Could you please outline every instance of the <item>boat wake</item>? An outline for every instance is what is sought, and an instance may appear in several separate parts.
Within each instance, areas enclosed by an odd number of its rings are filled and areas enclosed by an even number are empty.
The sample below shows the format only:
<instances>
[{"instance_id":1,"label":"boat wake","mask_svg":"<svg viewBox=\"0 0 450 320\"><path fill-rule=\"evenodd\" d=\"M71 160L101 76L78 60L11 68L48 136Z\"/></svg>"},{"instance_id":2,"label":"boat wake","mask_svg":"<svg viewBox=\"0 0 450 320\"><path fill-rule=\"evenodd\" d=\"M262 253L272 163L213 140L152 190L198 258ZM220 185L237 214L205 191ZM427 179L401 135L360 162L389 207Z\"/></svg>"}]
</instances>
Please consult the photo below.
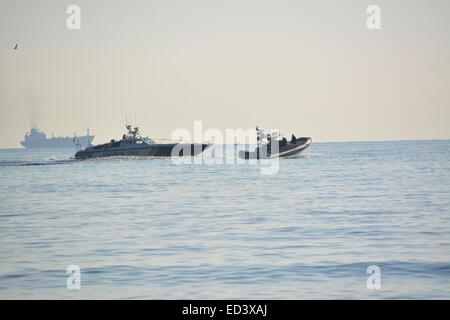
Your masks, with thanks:
<instances>
[{"instance_id":1,"label":"boat wake","mask_svg":"<svg viewBox=\"0 0 450 320\"><path fill-rule=\"evenodd\" d=\"M306 154L308 153L301 153L303 154L299 154L287 157L283 157L286 159L292 159L303 158L307 158L321 156L325 156L325 154L316 153L312 153Z\"/></svg>"},{"instance_id":2,"label":"boat wake","mask_svg":"<svg viewBox=\"0 0 450 320\"><path fill-rule=\"evenodd\" d=\"M57 160L43 159L42 161L30 160L0 160L0 167L3 166L36 166L47 165L51 165L64 164L71 163L75 160L70 159L62 160Z\"/></svg>"},{"instance_id":3,"label":"boat wake","mask_svg":"<svg viewBox=\"0 0 450 320\"><path fill-rule=\"evenodd\" d=\"M171 157L151 156L114 156L101 158L79 159L72 157L68 159L60 159L54 155L50 157L43 158L40 160L0 160L0 167L17 166L40 166L55 165L75 163L85 163L126 162L132 161L167 160L171 160ZM228 156L221 154L212 156L210 155L202 155L206 162L207 162L213 159L240 159L236 156ZM284 159L300 159L321 156L325 156L324 154L314 153L308 154L299 154L288 157L284 157ZM196 158L194 157L188 156L186 157L181 157L177 158L181 164L184 158L189 159Z\"/></svg>"}]
</instances>

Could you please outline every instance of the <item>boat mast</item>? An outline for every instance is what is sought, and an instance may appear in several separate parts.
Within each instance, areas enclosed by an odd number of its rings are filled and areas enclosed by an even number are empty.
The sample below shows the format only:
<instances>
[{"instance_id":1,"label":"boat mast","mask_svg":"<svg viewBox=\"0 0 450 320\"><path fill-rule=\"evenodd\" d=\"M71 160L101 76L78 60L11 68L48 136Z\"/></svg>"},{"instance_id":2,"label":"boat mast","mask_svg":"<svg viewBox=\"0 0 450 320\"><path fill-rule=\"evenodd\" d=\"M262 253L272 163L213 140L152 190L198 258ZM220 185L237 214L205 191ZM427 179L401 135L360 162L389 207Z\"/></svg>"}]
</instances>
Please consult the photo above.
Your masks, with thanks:
<instances>
[{"instance_id":1,"label":"boat mast","mask_svg":"<svg viewBox=\"0 0 450 320\"><path fill-rule=\"evenodd\" d=\"M260 157L259 153L260 151L260 131L258 127L258 124L256 128L257 136L257 159L261 158Z\"/></svg>"}]
</instances>

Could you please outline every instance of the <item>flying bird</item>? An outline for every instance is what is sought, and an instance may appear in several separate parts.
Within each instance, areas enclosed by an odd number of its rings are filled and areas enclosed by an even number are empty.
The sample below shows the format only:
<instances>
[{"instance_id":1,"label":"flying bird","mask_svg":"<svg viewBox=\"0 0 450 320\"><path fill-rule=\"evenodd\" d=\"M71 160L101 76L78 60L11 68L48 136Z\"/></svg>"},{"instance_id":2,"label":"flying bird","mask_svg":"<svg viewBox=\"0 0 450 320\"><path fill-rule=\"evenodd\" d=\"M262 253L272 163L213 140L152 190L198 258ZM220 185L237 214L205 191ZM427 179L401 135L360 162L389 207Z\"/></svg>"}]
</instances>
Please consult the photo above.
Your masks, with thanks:
<instances>
[{"instance_id":1,"label":"flying bird","mask_svg":"<svg viewBox=\"0 0 450 320\"><path fill-rule=\"evenodd\" d=\"M18 44L16 44L14 48L14 50L17 50L18 46Z\"/></svg>"}]
</instances>

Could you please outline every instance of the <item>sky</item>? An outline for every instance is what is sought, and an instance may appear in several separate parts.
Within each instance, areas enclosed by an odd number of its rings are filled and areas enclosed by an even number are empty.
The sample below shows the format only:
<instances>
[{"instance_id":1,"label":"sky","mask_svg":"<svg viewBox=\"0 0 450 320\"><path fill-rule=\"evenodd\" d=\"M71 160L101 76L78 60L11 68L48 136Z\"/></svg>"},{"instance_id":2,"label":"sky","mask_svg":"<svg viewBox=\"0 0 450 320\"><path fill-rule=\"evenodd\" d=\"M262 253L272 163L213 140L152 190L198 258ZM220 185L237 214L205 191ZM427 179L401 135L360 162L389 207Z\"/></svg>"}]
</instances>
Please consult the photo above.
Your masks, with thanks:
<instances>
[{"instance_id":1,"label":"sky","mask_svg":"<svg viewBox=\"0 0 450 320\"><path fill-rule=\"evenodd\" d=\"M215 128L222 130L235 128L278 127L289 137L291 133L312 137L313 141L345 141L450 139L450 0L369 0L311 0L140 0L120 1L104 0L88 1L0 0L0 148L17 148L32 122L49 135L84 135L88 127L95 136L94 144L123 136L126 118L140 127L144 135L156 138L168 138L175 129L185 128L193 131L194 120L202 120L204 129ZM369 30L366 25L368 5L378 5L381 10L381 30ZM65 24L70 15L65 12L69 5L78 5L81 10L81 30L69 30Z\"/></svg>"}]
</instances>

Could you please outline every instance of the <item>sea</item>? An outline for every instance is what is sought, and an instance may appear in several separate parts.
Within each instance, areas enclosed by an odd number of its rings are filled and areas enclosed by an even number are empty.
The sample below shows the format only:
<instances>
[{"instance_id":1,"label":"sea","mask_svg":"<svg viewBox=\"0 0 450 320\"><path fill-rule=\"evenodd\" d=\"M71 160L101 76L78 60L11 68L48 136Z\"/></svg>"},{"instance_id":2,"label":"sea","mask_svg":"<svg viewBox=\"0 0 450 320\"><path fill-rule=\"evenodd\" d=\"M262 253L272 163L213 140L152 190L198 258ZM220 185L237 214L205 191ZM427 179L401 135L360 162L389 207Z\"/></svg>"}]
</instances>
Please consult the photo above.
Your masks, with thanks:
<instances>
[{"instance_id":1,"label":"sea","mask_svg":"<svg viewBox=\"0 0 450 320\"><path fill-rule=\"evenodd\" d=\"M264 161L230 161L230 148L235 152L236 146L214 146L219 152L209 156L229 161L208 162L206 153L200 161L176 163L170 159L124 157L89 160L73 160L74 149L0 149L0 299L450 299L450 140L358 142L313 143L300 156L278 160L276 172L263 173Z\"/></svg>"}]
</instances>

